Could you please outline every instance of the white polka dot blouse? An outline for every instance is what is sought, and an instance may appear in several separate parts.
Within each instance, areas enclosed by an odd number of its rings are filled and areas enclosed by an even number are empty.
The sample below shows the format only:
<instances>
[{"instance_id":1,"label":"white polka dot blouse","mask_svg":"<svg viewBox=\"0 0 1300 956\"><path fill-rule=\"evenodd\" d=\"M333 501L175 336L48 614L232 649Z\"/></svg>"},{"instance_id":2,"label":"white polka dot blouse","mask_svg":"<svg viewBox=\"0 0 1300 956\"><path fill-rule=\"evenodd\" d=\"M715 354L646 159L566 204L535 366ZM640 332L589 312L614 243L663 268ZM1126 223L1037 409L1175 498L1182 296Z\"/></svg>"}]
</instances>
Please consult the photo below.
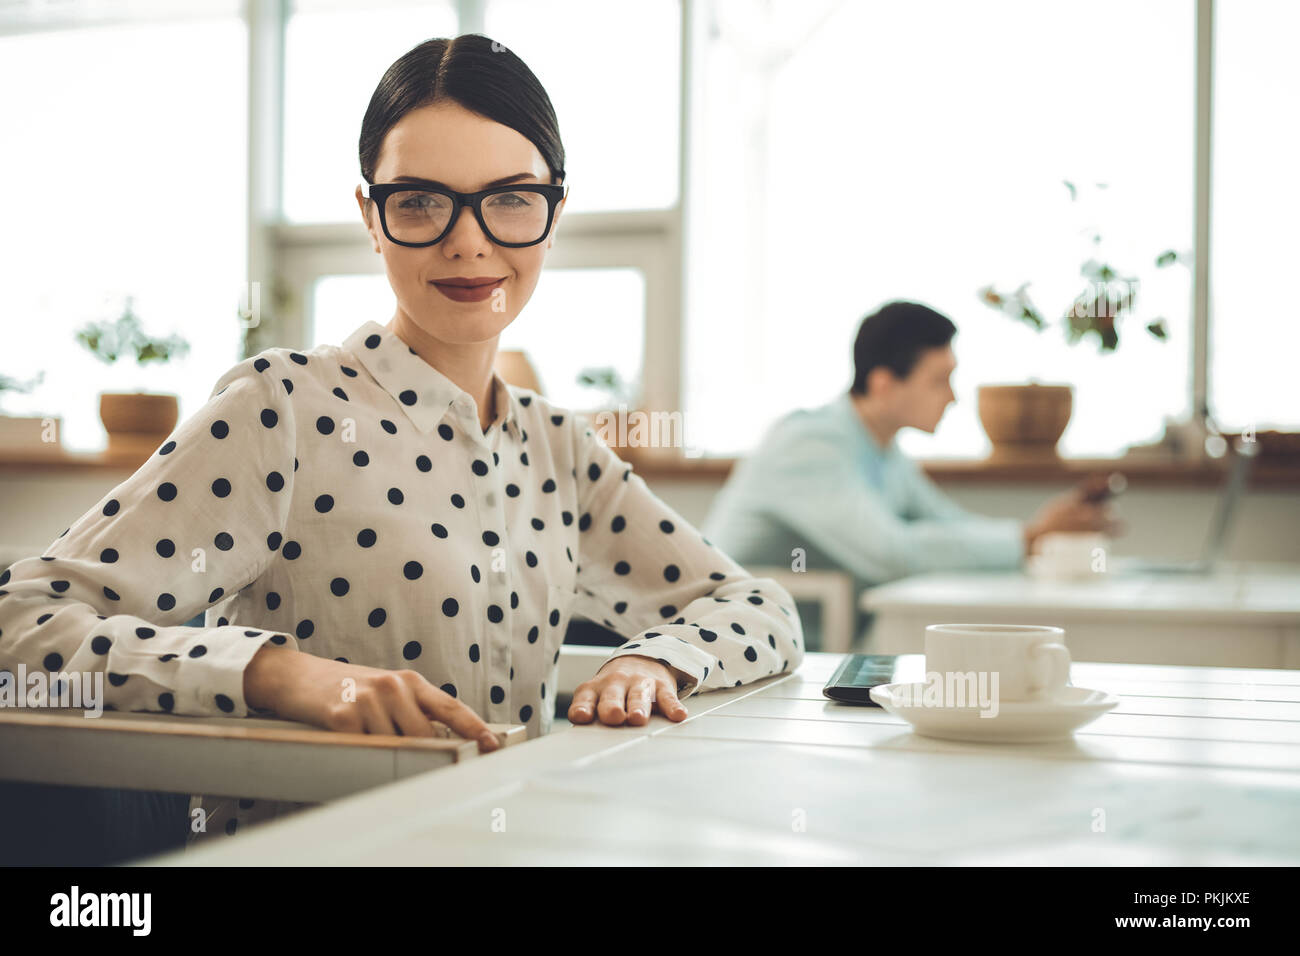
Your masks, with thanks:
<instances>
[{"instance_id":1,"label":"white polka dot blouse","mask_svg":"<svg viewBox=\"0 0 1300 956\"><path fill-rule=\"evenodd\" d=\"M19 560L0 575L0 667L104 673L105 707L118 710L246 716L242 671L267 642L372 667L415 670L491 722L525 724L532 738L551 729L560 645L575 609L628 639L610 657L632 654L658 659L676 673L682 697L794 669L803 657L802 629L791 595L773 580L751 576L660 500L584 419L494 375L497 419L483 432L474 399L378 322L368 321L342 343L301 351L276 346L240 362L221 375L208 400L135 472L71 525L39 556ZM203 612L205 627L185 626Z\"/></svg>"}]
</instances>

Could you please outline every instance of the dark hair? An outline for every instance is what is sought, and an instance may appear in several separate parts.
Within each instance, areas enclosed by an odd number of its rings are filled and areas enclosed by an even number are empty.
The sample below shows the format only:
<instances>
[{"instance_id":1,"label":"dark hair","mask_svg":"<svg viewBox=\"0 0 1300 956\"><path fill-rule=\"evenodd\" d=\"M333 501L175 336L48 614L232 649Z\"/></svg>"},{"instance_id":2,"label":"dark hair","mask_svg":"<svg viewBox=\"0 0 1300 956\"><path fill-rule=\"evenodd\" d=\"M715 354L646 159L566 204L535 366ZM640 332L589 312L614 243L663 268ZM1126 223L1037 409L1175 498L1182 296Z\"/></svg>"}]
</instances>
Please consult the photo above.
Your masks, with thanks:
<instances>
[{"instance_id":1,"label":"dark hair","mask_svg":"<svg viewBox=\"0 0 1300 956\"><path fill-rule=\"evenodd\" d=\"M544 88L526 64L510 50L480 34L464 34L451 39L441 38L427 40L405 53L388 68L373 93L363 119L358 147L362 179L371 184L385 136L407 112L441 101L453 101L471 111L518 131L536 146L549 168L553 182L563 182L565 156L554 109Z\"/></svg>"},{"instance_id":2,"label":"dark hair","mask_svg":"<svg viewBox=\"0 0 1300 956\"><path fill-rule=\"evenodd\" d=\"M863 319L854 344L854 379L849 393L867 395L867 377L870 370L880 365L890 369L895 376L902 379L910 375L924 349L947 346L958 329L949 318L928 307L915 302L891 301Z\"/></svg>"}]
</instances>

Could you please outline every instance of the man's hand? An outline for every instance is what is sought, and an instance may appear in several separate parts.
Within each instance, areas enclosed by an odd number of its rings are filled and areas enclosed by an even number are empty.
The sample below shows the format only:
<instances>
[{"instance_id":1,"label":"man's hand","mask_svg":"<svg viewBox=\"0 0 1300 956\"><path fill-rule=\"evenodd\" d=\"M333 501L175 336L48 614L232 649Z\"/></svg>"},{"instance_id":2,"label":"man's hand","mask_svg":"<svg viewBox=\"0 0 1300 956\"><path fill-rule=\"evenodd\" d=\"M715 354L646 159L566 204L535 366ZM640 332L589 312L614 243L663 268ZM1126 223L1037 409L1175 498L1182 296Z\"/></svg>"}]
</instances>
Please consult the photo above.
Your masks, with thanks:
<instances>
[{"instance_id":1,"label":"man's hand","mask_svg":"<svg viewBox=\"0 0 1300 956\"><path fill-rule=\"evenodd\" d=\"M595 714L603 724L641 726L647 723L652 712L657 711L675 722L685 719L687 711L677 698L675 677L670 669L654 659L637 655L625 655L606 662L592 679L578 685L568 712L568 719L574 723L589 723Z\"/></svg>"},{"instance_id":2,"label":"man's hand","mask_svg":"<svg viewBox=\"0 0 1300 956\"><path fill-rule=\"evenodd\" d=\"M1033 553L1037 551L1038 538L1049 532L1103 532L1113 538L1124 531L1124 523L1115 518L1108 500L1089 502L1089 497L1102 491L1106 482L1106 475L1090 477L1071 490L1049 499L1025 526L1026 552Z\"/></svg>"}]
</instances>

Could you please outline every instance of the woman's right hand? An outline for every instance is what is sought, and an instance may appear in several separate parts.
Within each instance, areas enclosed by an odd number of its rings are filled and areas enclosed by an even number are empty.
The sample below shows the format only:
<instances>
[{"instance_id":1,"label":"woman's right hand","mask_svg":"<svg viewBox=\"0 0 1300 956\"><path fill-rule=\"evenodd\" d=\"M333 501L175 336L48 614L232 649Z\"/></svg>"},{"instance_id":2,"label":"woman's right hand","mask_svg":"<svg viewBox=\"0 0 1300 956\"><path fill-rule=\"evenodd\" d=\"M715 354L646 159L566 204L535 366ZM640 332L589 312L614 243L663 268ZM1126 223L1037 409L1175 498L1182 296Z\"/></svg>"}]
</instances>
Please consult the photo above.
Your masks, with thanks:
<instances>
[{"instance_id":1,"label":"woman's right hand","mask_svg":"<svg viewBox=\"0 0 1300 956\"><path fill-rule=\"evenodd\" d=\"M478 740L481 753L497 749L498 741L485 722L466 705L411 670L387 670L331 660L289 648L264 646L251 658L244 672L244 693L248 706L272 710L278 717L301 721L335 731L412 736L434 736L430 720L439 720L466 739Z\"/></svg>"}]
</instances>

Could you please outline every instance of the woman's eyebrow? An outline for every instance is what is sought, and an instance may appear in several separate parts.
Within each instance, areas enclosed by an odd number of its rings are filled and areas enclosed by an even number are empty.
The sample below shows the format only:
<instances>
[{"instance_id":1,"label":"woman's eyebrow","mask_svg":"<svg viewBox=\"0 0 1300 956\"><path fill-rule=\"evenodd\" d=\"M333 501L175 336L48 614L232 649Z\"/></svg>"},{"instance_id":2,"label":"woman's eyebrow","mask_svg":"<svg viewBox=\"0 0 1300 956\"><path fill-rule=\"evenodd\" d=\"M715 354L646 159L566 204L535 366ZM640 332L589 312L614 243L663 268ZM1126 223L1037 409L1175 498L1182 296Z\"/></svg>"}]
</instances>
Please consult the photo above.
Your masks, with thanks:
<instances>
[{"instance_id":1,"label":"woman's eyebrow","mask_svg":"<svg viewBox=\"0 0 1300 956\"><path fill-rule=\"evenodd\" d=\"M514 183L521 180L535 178L535 174L528 172L523 172L492 181L484 185L483 189ZM452 188L439 181L406 175L394 177L394 182L407 182L438 187L448 189Z\"/></svg>"}]
</instances>

